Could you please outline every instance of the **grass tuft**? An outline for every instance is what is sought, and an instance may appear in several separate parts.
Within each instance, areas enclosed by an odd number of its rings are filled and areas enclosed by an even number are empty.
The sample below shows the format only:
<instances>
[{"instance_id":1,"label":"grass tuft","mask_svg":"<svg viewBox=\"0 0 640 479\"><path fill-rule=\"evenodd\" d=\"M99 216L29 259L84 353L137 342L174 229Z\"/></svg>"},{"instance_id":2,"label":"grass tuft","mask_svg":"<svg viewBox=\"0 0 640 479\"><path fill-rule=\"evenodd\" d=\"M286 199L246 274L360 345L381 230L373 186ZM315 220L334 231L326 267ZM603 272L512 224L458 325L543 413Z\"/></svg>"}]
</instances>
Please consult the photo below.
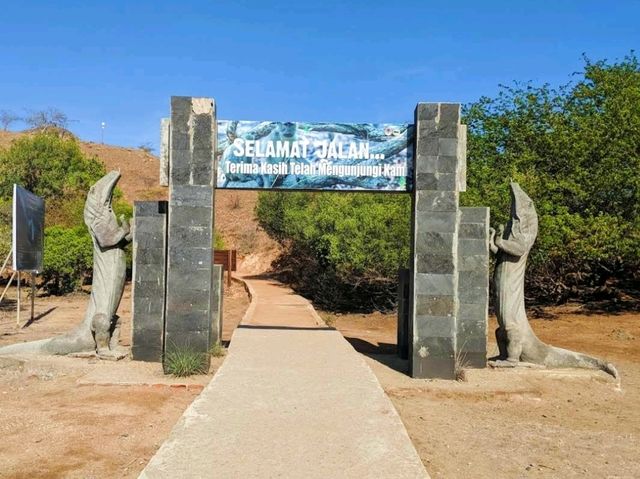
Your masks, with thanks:
<instances>
[{"instance_id":1,"label":"grass tuft","mask_svg":"<svg viewBox=\"0 0 640 479\"><path fill-rule=\"evenodd\" d=\"M197 374L206 374L208 369L207 366L206 354L195 351L191 348L187 347L178 347L174 346L166 353L165 364L166 373L179 377L185 377Z\"/></svg>"},{"instance_id":2,"label":"grass tuft","mask_svg":"<svg viewBox=\"0 0 640 479\"><path fill-rule=\"evenodd\" d=\"M220 341L218 341L212 345L209 351L210 355L214 357L223 357L226 353L226 348L222 345Z\"/></svg>"}]
</instances>

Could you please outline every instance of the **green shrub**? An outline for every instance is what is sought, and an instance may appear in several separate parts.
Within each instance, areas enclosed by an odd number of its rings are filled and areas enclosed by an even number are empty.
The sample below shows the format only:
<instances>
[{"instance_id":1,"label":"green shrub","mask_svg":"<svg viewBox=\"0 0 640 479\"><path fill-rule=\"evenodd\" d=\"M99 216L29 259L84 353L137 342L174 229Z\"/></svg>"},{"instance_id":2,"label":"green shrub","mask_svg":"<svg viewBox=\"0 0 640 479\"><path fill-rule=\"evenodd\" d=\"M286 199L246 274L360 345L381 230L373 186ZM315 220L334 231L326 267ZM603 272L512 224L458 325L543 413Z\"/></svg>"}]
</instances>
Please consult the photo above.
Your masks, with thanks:
<instances>
[{"instance_id":1,"label":"green shrub","mask_svg":"<svg viewBox=\"0 0 640 479\"><path fill-rule=\"evenodd\" d=\"M226 353L226 348L222 345L220 341L218 341L215 343L210 347L209 354L214 357L223 357Z\"/></svg>"},{"instance_id":2,"label":"green shrub","mask_svg":"<svg viewBox=\"0 0 640 479\"><path fill-rule=\"evenodd\" d=\"M223 238L217 231L215 232L214 233L214 249L217 250L224 250L225 248L225 243Z\"/></svg>"},{"instance_id":3,"label":"green shrub","mask_svg":"<svg viewBox=\"0 0 640 479\"><path fill-rule=\"evenodd\" d=\"M165 354L165 372L178 377L184 377L199 374L204 374L208 372L207 363L207 359L204 353L198 352L189 347L181 347L173 345Z\"/></svg>"},{"instance_id":4,"label":"green shrub","mask_svg":"<svg viewBox=\"0 0 640 479\"><path fill-rule=\"evenodd\" d=\"M640 263L640 108L640 65L636 56L632 55L616 63L586 61L583 76L574 83L558 89L520 85L502 89L496 98L483 98L465 108L465 121L468 126L468 191L460 196L463 205L491 207L491 223L495 227L509 218L509 180L517 180L536 203L540 224L538 239L532 250L526 277L529 297L539 302L591 298L606 291L614 295L617 288L636 290Z\"/></svg>"},{"instance_id":5,"label":"green shrub","mask_svg":"<svg viewBox=\"0 0 640 479\"><path fill-rule=\"evenodd\" d=\"M12 197L12 185L16 183L46 199L58 199L71 193L80 191L86 193L92 184L105 174L105 167L98 159L85 156L80 150L78 142L72 137L63 137L55 133L39 133L32 135L25 135L13 141L9 148L0 150L0 197L7 199Z\"/></svg>"},{"instance_id":6,"label":"green shrub","mask_svg":"<svg viewBox=\"0 0 640 479\"><path fill-rule=\"evenodd\" d=\"M483 98L465 107L463 122L468 125L468 187L460 198L462 206L490 206L493 227L509 220L509 181L516 180L535 202L540 221L539 235L531 254L526 278L528 299L539 302L594 298L602 294L618 295L621 290L637 293L640 276L640 101L640 63L633 53L617 63L586 61L582 77L574 76L574 83L558 89L525 85L503 87L496 98ZM408 195L329 193L269 193L260 193L256 211L261 226L285 247L286 254L278 263L283 279L326 309L384 309L394 305L397 268L407 265L409 250L410 201Z\"/></svg>"},{"instance_id":7,"label":"green shrub","mask_svg":"<svg viewBox=\"0 0 640 479\"><path fill-rule=\"evenodd\" d=\"M407 266L409 257L410 201L408 195L387 195L364 193L260 193L256 211L260 223L267 232L288 247L288 254L283 256L279 265L283 278L303 294L310 296L319 305L328 310L356 310L389 309L395 305L396 280L398 268Z\"/></svg>"},{"instance_id":8,"label":"green shrub","mask_svg":"<svg viewBox=\"0 0 640 479\"><path fill-rule=\"evenodd\" d=\"M66 228L57 226L45 228L44 261L42 276L47 291L52 294L63 294L77 290L82 286L84 278L91 274L93 259L93 246L91 237L85 227Z\"/></svg>"}]
</instances>

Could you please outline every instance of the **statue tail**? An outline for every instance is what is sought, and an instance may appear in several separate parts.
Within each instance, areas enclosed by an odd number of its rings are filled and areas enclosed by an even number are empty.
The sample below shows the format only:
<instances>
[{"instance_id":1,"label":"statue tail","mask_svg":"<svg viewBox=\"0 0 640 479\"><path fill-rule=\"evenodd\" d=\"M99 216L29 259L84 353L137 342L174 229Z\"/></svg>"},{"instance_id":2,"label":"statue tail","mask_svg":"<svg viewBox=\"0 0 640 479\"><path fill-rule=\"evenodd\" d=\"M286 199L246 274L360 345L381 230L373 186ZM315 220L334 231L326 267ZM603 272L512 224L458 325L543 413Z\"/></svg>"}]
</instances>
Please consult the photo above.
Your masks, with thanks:
<instances>
[{"instance_id":1,"label":"statue tail","mask_svg":"<svg viewBox=\"0 0 640 479\"><path fill-rule=\"evenodd\" d=\"M544 360L544 364L549 367L569 367L601 370L618 380L619 375L614 365L597 358L568 350L547 345L547 354Z\"/></svg>"},{"instance_id":2,"label":"statue tail","mask_svg":"<svg viewBox=\"0 0 640 479\"><path fill-rule=\"evenodd\" d=\"M51 341L51 339L43 339L45 340L40 340L23 343L14 344L2 347L0 347L0 355L21 354L31 354L46 353L46 347Z\"/></svg>"},{"instance_id":3,"label":"statue tail","mask_svg":"<svg viewBox=\"0 0 640 479\"><path fill-rule=\"evenodd\" d=\"M91 332L83 329L79 329L67 334L47 339L9 345L0 348L0 355L21 354L39 354L62 355L73 353L91 351L95 351L95 344Z\"/></svg>"}]
</instances>

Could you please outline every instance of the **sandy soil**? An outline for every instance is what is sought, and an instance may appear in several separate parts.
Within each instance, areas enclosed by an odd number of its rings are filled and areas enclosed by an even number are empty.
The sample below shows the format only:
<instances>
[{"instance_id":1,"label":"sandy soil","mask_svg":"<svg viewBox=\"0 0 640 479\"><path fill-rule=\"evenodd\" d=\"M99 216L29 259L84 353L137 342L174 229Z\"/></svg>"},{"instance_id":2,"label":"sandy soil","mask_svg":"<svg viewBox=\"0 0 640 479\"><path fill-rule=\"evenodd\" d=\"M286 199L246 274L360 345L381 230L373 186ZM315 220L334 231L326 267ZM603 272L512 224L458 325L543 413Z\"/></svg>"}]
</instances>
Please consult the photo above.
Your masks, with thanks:
<instances>
[{"instance_id":1,"label":"sandy soil","mask_svg":"<svg viewBox=\"0 0 640 479\"><path fill-rule=\"evenodd\" d=\"M136 477L167 436L175 423L222 362L224 358L213 358L210 374L188 378L171 378L163 375L159 364L124 360L117 362L61 357L0 359L0 477L23 478L121 478ZM36 321L26 327L15 329L15 291L10 291L9 301L3 304L0 313L0 345L48 337L68 330L81 319L89 296L82 293L61 298L40 296L36 302ZM233 330L242 317L248 305L248 298L241 283L235 281L224 296L224 340L229 340ZM119 312L124 321L121 345L130 345L130 292L127 287ZM23 310L23 319L28 320L29 310Z\"/></svg>"},{"instance_id":2,"label":"sandy soil","mask_svg":"<svg viewBox=\"0 0 640 479\"><path fill-rule=\"evenodd\" d=\"M532 326L541 339L552 344L602 356L614 362L622 376L620 390L604 373L572 370L468 370L464 382L410 379L403 372L408 364L393 355L396 340L395 315L322 315L336 326L354 346L363 353L399 412L412 440L429 472L435 478L498 477L502 478L545 477L640 478L640 314L587 314L574 307L548 309L554 320L532 320ZM497 349L491 336L488 345L490 354ZM495 319L491 318L490 332L495 329Z\"/></svg>"}]
</instances>

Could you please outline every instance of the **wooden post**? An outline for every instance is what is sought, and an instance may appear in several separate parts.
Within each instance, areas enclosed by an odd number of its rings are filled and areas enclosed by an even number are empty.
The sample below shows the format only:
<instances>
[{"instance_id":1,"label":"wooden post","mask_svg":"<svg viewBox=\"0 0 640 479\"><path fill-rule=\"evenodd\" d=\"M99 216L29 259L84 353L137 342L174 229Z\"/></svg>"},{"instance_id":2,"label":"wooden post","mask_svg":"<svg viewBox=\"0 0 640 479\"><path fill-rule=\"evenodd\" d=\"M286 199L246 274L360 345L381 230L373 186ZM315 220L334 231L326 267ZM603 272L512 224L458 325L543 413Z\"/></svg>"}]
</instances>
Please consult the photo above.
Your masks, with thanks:
<instances>
[{"instance_id":1,"label":"wooden post","mask_svg":"<svg viewBox=\"0 0 640 479\"><path fill-rule=\"evenodd\" d=\"M227 286L230 287L232 278L231 277L232 255L232 251L231 250L227 250Z\"/></svg>"}]
</instances>

